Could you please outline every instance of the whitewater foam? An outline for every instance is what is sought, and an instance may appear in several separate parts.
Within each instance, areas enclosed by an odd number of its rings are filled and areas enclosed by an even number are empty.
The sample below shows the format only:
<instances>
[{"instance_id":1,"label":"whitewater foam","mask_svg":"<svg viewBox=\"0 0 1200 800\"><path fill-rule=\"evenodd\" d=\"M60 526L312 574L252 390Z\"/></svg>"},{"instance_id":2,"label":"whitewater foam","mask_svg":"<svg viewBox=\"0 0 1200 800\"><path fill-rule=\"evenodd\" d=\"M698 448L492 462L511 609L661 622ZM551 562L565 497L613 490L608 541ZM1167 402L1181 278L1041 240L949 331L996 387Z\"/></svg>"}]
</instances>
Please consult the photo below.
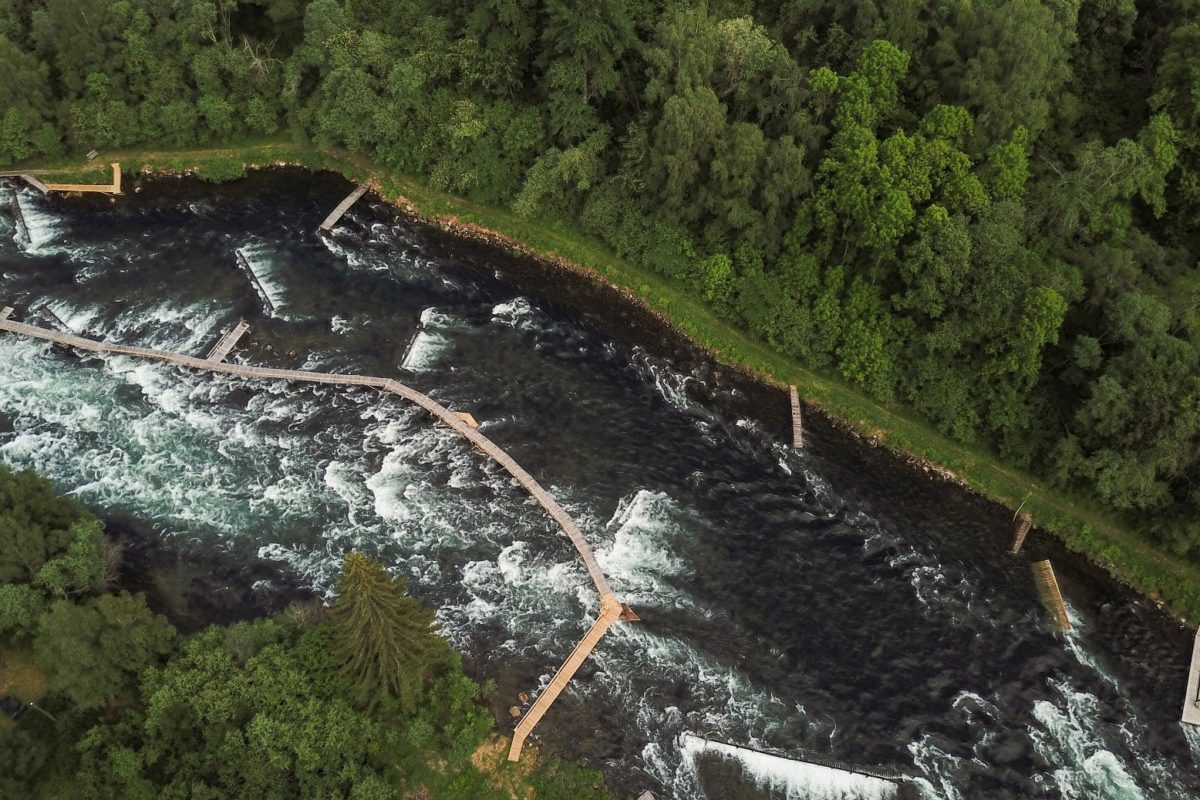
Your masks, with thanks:
<instances>
[{"instance_id":1,"label":"whitewater foam","mask_svg":"<svg viewBox=\"0 0 1200 800\"><path fill-rule=\"evenodd\" d=\"M285 287L277 278L273 259L268 248L261 244L247 244L237 249L243 258L246 269L250 272L251 284L262 302L265 312L273 318L289 319L283 311L287 304L287 296Z\"/></svg>"},{"instance_id":2,"label":"whitewater foam","mask_svg":"<svg viewBox=\"0 0 1200 800\"><path fill-rule=\"evenodd\" d=\"M703 738L690 734L681 736L680 750L694 765L697 758L704 754L716 754L739 762L745 774L761 789L779 793L790 800L885 800L896 797L899 787L890 781L769 754Z\"/></svg>"},{"instance_id":3,"label":"whitewater foam","mask_svg":"<svg viewBox=\"0 0 1200 800\"><path fill-rule=\"evenodd\" d=\"M1098 718L1098 700L1093 694L1073 690L1063 681L1051 680L1051 684L1061 699L1060 705L1041 699L1034 703L1033 714L1041 726L1030 728L1030 736L1047 763L1060 765L1052 773L1053 783L1065 800L1144 800L1144 796L1130 772L1130 767L1110 750Z\"/></svg>"}]
</instances>

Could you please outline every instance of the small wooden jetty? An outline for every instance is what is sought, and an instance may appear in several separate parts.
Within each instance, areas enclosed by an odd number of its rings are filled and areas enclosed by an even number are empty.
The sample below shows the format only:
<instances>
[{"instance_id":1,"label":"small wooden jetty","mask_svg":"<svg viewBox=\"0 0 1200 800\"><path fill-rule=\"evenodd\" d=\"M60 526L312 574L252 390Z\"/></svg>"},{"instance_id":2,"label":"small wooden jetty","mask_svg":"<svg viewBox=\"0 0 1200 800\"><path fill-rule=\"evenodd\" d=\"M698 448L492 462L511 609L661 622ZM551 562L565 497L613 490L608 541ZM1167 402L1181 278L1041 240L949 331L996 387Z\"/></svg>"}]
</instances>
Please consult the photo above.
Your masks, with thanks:
<instances>
[{"instance_id":1,"label":"small wooden jetty","mask_svg":"<svg viewBox=\"0 0 1200 800\"><path fill-rule=\"evenodd\" d=\"M1192 655L1188 676L1187 689L1182 715L1182 721L1195 726L1200 726L1200 630L1198 630L1194 639Z\"/></svg>"},{"instance_id":2,"label":"small wooden jetty","mask_svg":"<svg viewBox=\"0 0 1200 800\"><path fill-rule=\"evenodd\" d=\"M790 395L793 437L793 445L794 449L803 449L803 431L802 412L796 385L790 385Z\"/></svg>"},{"instance_id":3,"label":"small wooden jetty","mask_svg":"<svg viewBox=\"0 0 1200 800\"><path fill-rule=\"evenodd\" d=\"M533 476L518 464L503 450L457 414L426 395L392 379L385 378L248 366L163 351L104 342L0 318L0 330L23 335L90 352L118 354L155 360L189 368L252 378L369 387L390 393L421 407L495 461L517 480L563 530L576 549L599 595L600 613L590 629L516 727L508 758L513 761L519 758L525 739L562 691L576 671L612 624L632 614L613 592L579 526Z\"/></svg>"},{"instance_id":4,"label":"small wooden jetty","mask_svg":"<svg viewBox=\"0 0 1200 800\"><path fill-rule=\"evenodd\" d=\"M356 202L367 192L369 187L360 184L356 189L341 202L329 215L320 226L320 230L326 232L330 231L355 202Z\"/></svg>"},{"instance_id":5,"label":"small wooden jetty","mask_svg":"<svg viewBox=\"0 0 1200 800\"><path fill-rule=\"evenodd\" d=\"M1032 566L1040 598L1054 619L1057 628L1061 631L1070 630L1071 624L1069 616L1050 561L1045 560L1036 562Z\"/></svg>"},{"instance_id":6,"label":"small wooden jetty","mask_svg":"<svg viewBox=\"0 0 1200 800\"><path fill-rule=\"evenodd\" d=\"M240 319L236 326L225 334L212 349L206 357L207 361L224 361L240 339L249 328L249 324L244 319Z\"/></svg>"},{"instance_id":7,"label":"small wooden jetty","mask_svg":"<svg viewBox=\"0 0 1200 800\"><path fill-rule=\"evenodd\" d=\"M1027 513L1019 516L1016 520L1016 525L1014 531L1014 538L1010 549L1009 554L1014 556L1018 554L1032 526L1032 516Z\"/></svg>"}]
</instances>

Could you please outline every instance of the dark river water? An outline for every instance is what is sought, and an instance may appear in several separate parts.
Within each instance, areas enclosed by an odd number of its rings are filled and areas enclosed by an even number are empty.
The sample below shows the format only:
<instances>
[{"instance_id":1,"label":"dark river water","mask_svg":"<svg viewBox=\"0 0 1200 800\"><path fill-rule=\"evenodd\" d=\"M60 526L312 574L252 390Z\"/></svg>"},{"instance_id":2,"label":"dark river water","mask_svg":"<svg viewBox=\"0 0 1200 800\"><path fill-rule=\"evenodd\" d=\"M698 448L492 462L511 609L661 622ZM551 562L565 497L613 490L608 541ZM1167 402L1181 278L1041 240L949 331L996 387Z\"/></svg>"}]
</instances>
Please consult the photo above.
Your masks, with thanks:
<instances>
[{"instance_id":1,"label":"dark river water","mask_svg":"<svg viewBox=\"0 0 1200 800\"><path fill-rule=\"evenodd\" d=\"M1111 583L1036 532L1018 559L1006 556L1012 515L859 444L812 415L803 453L788 448L787 397L722 373L630 307L543 266L442 234L363 199L329 238L316 236L317 224L350 188L337 177L276 170L215 188L194 181L160 182L117 200L44 198L13 186L0 190L0 299L26 320L48 326L51 314L80 334L202 356L241 315L253 329L234 359L262 365L393 376L480 420L483 431L540 480L579 521L616 590L644 620L615 626L534 734L535 742L600 767L624 796L648 789L668 798L870 798L896 796L884 782L724 748L705 739L787 755L812 755L904 776L907 795L931 798L1192 798L1200 796L1200 737L1178 722L1190 637L1144 601ZM47 474L103 513L137 521L174 549L277 563L320 592L332 586L343 554L357 548L380 558L437 608L443 629L479 676L495 678L499 712L546 681L596 614L596 597L569 542L509 476L420 411L376 392L246 381L119 357L85 357L7 334L0 337L0 458ZM1076 625L1068 635L1054 633L1039 606L1028 562L1053 557Z\"/></svg>"}]
</instances>

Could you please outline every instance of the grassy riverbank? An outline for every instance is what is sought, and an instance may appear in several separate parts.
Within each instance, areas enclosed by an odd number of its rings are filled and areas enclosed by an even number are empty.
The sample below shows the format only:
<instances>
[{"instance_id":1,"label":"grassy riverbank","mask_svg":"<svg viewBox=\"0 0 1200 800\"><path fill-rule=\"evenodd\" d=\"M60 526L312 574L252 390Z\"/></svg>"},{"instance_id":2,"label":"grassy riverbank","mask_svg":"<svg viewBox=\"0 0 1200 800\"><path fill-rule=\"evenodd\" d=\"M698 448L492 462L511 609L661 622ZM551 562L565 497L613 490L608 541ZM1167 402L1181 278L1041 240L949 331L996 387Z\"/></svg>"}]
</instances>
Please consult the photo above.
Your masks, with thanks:
<instances>
[{"instance_id":1,"label":"grassy riverbank","mask_svg":"<svg viewBox=\"0 0 1200 800\"><path fill-rule=\"evenodd\" d=\"M877 402L837 378L813 372L773 351L723 320L684 289L659 275L619 259L607 247L563 224L526 220L504 209L480 205L430 188L418 181L388 172L363 158L275 138L246 141L224 147L193 150L134 150L101 154L104 161L120 161L126 173L147 167L156 171L193 173L214 182L242 176L247 165L293 164L339 172L353 181L370 183L382 196L426 218L466 233L493 232L516 247L591 273L618 289L641 300L727 365L746 369L777 385L796 384L803 399L878 443L951 473L955 479L988 497L1013 508L1023 505L1039 526L1058 535L1070 547L1105 567L1118 579L1147 594L1161 598L1173 612L1189 621L1200 618L1200 569L1177 560L1137 535L1122 520L1100 512L1095 503L1050 489L1030 475L1005 465L986 449L964 445L936 431L902 406ZM49 167L64 175L73 171L70 158L30 166ZM94 169L93 165L78 165L80 171Z\"/></svg>"}]
</instances>

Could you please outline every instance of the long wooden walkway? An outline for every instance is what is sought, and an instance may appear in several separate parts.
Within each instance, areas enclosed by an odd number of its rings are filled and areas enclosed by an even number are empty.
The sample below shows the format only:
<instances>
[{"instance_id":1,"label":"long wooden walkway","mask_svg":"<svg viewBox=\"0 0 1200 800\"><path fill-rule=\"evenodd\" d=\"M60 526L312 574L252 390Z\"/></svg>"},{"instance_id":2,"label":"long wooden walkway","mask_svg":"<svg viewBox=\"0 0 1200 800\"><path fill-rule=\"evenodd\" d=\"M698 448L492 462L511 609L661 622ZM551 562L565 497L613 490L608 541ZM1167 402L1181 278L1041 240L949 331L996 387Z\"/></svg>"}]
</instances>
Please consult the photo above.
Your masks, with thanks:
<instances>
[{"instance_id":1,"label":"long wooden walkway","mask_svg":"<svg viewBox=\"0 0 1200 800\"><path fill-rule=\"evenodd\" d=\"M600 611L598 618L517 726L509 754L509 760L517 760L527 737L607 630L622 616L623 607L611 588L580 528L550 494L500 447L473 428L460 416L426 395L392 379L250 366L157 350L103 342L0 318L0 330L28 336L90 352L118 354L155 360L195 369L253 378L370 387L394 394L423 408L497 462L525 488L565 532L577 551L599 595Z\"/></svg>"},{"instance_id":2,"label":"long wooden walkway","mask_svg":"<svg viewBox=\"0 0 1200 800\"><path fill-rule=\"evenodd\" d=\"M1192 657L1188 675L1187 692L1184 703L1182 715L1182 721L1200 727L1200 630L1198 630L1194 639Z\"/></svg>"},{"instance_id":3,"label":"long wooden walkway","mask_svg":"<svg viewBox=\"0 0 1200 800\"><path fill-rule=\"evenodd\" d=\"M360 185L337 206L324 221L320 226L320 230L328 232L341 218L349 209L352 205L356 202L368 191L368 187L364 185Z\"/></svg>"}]
</instances>

